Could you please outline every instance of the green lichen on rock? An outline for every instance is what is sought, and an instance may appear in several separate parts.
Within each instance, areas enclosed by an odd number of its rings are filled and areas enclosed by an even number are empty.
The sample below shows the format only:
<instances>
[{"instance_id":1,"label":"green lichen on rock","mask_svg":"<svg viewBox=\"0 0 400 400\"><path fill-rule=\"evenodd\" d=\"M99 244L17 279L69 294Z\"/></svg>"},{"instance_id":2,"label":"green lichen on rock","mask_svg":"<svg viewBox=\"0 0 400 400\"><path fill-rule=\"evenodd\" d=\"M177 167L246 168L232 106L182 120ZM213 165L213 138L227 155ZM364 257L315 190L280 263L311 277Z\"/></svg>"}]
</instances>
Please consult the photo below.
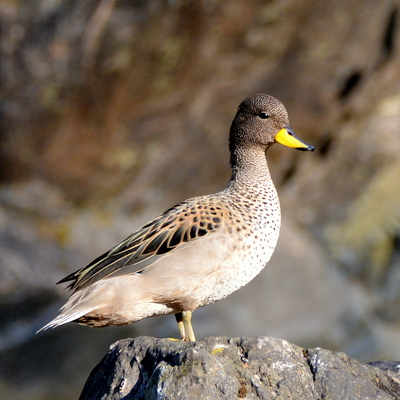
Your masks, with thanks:
<instances>
[{"instance_id":1,"label":"green lichen on rock","mask_svg":"<svg viewBox=\"0 0 400 400\"><path fill-rule=\"evenodd\" d=\"M372 280L379 279L384 273L385 269L389 263L393 252L396 235L400 230L400 187L399 183L400 171L400 161L386 166L379 171L361 194L353 203L347 218L345 221L329 230L328 237L333 251L338 258L346 262L357 263L366 263L369 268L368 276Z\"/></svg>"}]
</instances>

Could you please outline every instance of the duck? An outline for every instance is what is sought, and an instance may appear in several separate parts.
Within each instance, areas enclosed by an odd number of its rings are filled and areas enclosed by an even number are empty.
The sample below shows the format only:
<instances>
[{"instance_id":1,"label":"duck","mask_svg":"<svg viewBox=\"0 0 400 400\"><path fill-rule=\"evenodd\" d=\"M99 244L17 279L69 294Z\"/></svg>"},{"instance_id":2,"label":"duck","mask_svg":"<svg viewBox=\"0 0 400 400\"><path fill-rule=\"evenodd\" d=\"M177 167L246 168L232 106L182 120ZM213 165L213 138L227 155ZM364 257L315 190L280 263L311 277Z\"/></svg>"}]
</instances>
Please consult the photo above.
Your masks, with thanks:
<instances>
[{"instance_id":1,"label":"duck","mask_svg":"<svg viewBox=\"0 0 400 400\"><path fill-rule=\"evenodd\" d=\"M277 243L280 229L281 215L279 199L267 165L267 153L270 147L276 143L302 151L313 151L314 147L299 139L290 127L287 112L283 104L271 95L257 94L247 98L240 103L230 128L229 141L231 176L226 187L217 193L191 198L172 207L141 227L121 242L84 267L70 274L57 283L68 283L71 295L56 317L38 331L73 322L93 327L125 325L150 317L174 313L182 341L196 341L191 321L193 311L222 299L245 285L258 275L270 260Z\"/></svg>"}]
</instances>

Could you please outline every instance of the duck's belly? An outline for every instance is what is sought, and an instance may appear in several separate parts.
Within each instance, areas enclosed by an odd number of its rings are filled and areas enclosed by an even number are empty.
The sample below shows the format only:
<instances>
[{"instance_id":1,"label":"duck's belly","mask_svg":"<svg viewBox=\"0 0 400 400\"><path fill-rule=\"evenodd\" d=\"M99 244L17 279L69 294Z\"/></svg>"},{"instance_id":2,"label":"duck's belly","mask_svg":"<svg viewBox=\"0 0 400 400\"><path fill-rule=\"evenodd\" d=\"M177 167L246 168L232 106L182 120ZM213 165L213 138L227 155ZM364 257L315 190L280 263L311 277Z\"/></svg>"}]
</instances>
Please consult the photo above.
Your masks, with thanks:
<instances>
[{"instance_id":1,"label":"duck's belly","mask_svg":"<svg viewBox=\"0 0 400 400\"><path fill-rule=\"evenodd\" d=\"M277 242L279 231L275 234L271 234L261 239L257 236L256 238L247 238L240 242L236 250L231 253L212 274L209 275L207 280L203 281L201 286L195 289L202 293L202 300L200 306L207 305L224 298L250 282L255 276L259 274L271 258Z\"/></svg>"},{"instance_id":2,"label":"duck's belly","mask_svg":"<svg viewBox=\"0 0 400 400\"><path fill-rule=\"evenodd\" d=\"M240 239L228 237L224 241L219 236L204 238L202 257L198 257L198 250L193 245L193 255L189 246L182 250L178 249L171 256L163 259L159 266L146 272L146 281L152 283L152 292L160 294L159 301L176 305L180 304L183 310L193 310L198 307L204 306L224 298L248 283L263 269L271 257L277 243L279 230L270 231L266 230L263 235L252 232Z\"/></svg>"}]
</instances>

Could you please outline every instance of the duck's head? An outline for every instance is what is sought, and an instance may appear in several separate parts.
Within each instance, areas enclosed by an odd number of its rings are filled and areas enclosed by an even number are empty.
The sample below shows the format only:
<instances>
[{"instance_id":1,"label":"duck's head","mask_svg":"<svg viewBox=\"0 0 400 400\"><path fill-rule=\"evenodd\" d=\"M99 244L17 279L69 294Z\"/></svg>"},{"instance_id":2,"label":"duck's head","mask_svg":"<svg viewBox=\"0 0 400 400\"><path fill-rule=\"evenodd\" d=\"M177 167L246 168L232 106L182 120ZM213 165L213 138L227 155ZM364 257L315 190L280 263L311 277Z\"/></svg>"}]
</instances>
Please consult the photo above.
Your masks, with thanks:
<instances>
[{"instance_id":1,"label":"duck's head","mask_svg":"<svg viewBox=\"0 0 400 400\"><path fill-rule=\"evenodd\" d=\"M230 130L230 148L231 152L235 151L238 147L260 147L266 150L273 144L277 142L289 147L305 151L313 151L314 147L299 139L290 128L287 111L282 103L274 97L264 94L257 94L246 99L240 104Z\"/></svg>"}]
</instances>

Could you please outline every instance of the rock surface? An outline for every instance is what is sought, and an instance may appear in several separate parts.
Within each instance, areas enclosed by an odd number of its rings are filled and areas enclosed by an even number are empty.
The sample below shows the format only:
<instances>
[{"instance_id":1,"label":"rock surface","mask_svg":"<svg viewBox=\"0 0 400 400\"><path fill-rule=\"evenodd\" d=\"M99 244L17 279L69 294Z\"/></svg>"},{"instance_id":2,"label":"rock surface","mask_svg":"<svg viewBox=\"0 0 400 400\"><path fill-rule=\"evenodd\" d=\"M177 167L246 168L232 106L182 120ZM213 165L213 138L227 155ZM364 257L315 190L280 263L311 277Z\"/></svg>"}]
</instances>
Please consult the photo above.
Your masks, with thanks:
<instances>
[{"instance_id":1,"label":"rock surface","mask_svg":"<svg viewBox=\"0 0 400 400\"><path fill-rule=\"evenodd\" d=\"M400 398L400 380L395 368L392 364L388 367L385 362L378 363L374 366L362 363L344 354L318 348L306 350L281 339L265 337L243 338L210 337L202 341L187 343L169 339L158 339L147 337L139 337L135 339L126 339L115 343L105 357L92 372L82 392L80 400L100 399L104 400L169 399L258 399L396 399Z\"/></svg>"}]
</instances>

